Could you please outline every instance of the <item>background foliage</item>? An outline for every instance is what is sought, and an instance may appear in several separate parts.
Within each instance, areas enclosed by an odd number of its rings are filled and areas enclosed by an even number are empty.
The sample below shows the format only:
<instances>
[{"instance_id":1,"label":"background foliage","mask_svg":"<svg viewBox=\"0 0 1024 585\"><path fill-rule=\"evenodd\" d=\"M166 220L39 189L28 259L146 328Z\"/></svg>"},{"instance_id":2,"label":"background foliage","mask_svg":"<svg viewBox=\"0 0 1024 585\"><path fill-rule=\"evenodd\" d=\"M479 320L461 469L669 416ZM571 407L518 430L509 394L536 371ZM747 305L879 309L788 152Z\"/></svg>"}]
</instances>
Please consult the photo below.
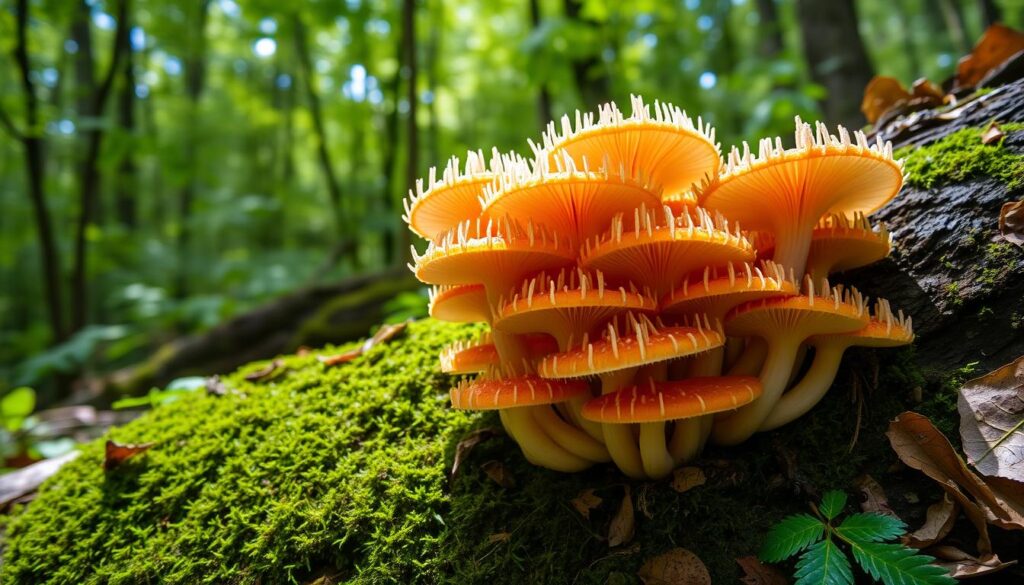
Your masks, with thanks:
<instances>
[{"instance_id":1,"label":"background foliage","mask_svg":"<svg viewBox=\"0 0 1024 585\"><path fill-rule=\"evenodd\" d=\"M34 386L42 406L68 397L72 377L138 361L166 339L204 329L285 291L403 263L410 238L400 224L401 197L429 166L471 148L527 151L526 136L536 137L548 118L613 99L623 105L631 92L675 103L715 124L724 145L768 134L788 134L795 114L853 123L860 96L829 90L829 75L851 66L858 74L885 73L908 83L920 75L944 80L989 21L1024 25L1024 0L840 0L817 12L809 0L701 0L618 2L606 0L369 0L286 2L263 0L0 0L0 396L22 386ZM827 24L862 38L866 54L836 53L807 58L815 40L832 33Z\"/></svg>"}]
</instances>

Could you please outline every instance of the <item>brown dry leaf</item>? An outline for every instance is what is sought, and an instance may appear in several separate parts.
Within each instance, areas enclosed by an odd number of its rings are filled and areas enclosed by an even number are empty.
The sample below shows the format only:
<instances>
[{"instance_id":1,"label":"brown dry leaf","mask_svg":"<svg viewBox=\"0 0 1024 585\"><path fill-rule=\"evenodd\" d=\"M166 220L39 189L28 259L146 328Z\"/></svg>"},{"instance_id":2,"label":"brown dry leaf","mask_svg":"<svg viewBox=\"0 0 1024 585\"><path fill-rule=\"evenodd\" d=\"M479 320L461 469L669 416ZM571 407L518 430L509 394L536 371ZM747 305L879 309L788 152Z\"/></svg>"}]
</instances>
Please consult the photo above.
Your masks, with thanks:
<instances>
[{"instance_id":1,"label":"brown dry leaf","mask_svg":"<svg viewBox=\"0 0 1024 585\"><path fill-rule=\"evenodd\" d=\"M361 351L365 353L377 345L388 341L406 329L407 321L395 324L382 324L372 337L365 341L361 347Z\"/></svg>"},{"instance_id":2,"label":"brown dry leaf","mask_svg":"<svg viewBox=\"0 0 1024 585\"><path fill-rule=\"evenodd\" d=\"M699 557L687 549L677 547L657 556L647 559L637 573L645 585L708 585L712 583L710 575L706 567Z\"/></svg>"},{"instance_id":3,"label":"brown dry leaf","mask_svg":"<svg viewBox=\"0 0 1024 585\"><path fill-rule=\"evenodd\" d=\"M1000 212L999 225L1000 232L1003 237L1010 242L1018 246L1024 247L1024 200L1013 202L1008 202L1003 205Z\"/></svg>"},{"instance_id":4,"label":"brown dry leaf","mask_svg":"<svg viewBox=\"0 0 1024 585\"><path fill-rule=\"evenodd\" d=\"M570 501L572 505L585 519L589 519L591 510L599 506L603 500L594 494L594 489L589 488L584 490L575 498Z\"/></svg>"},{"instance_id":5,"label":"brown dry leaf","mask_svg":"<svg viewBox=\"0 0 1024 585\"><path fill-rule=\"evenodd\" d=\"M926 515L925 523L915 531L906 535L902 539L904 545L919 549L934 545L942 540L950 531L955 523L960 507L946 494L943 499L929 506Z\"/></svg>"},{"instance_id":6,"label":"brown dry leaf","mask_svg":"<svg viewBox=\"0 0 1024 585\"><path fill-rule=\"evenodd\" d=\"M508 542L512 534L508 532L501 532L499 533L491 534L488 538L488 543L492 544L500 542Z\"/></svg>"},{"instance_id":7,"label":"brown dry leaf","mask_svg":"<svg viewBox=\"0 0 1024 585\"><path fill-rule=\"evenodd\" d=\"M105 454L103 466L104 470L109 471L114 469L132 457L147 450L152 447L154 443L134 444L120 444L108 439L105 446Z\"/></svg>"},{"instance_id":8,"label":"brown dry leaf","mask_svg":"<svg viewBox=\"0 0 1024 585\"><path fill-rule=\"evenodd\" d=\"M1016 560L1003 562L994 554L987 554L975 557L955 547L947 545L931 547L925 552L932 555L941 560L933 563L949 570L951 576L958 579L972 578L1000 571L1016 564Z\"/></svg>"},{"instance_id":9,"label":"brown dry leaf","mask_svg":"<svg viewBox=\"0 0 1024 585\"><path fill-rule=\"evenodd\" d=\"M706 483L707 479L705 474L702 469L698 467L689 466L681 468L675 470L673 474L673 480L671 484L672 489L680 493L683 493Z\"/></svg>"},{"instance_id":10,"label":"brown dry leaf","mask_svg":"<svg viewBox=\"0 0 1024 585\"><path fill-rule=\"evenodd\" d=\"M363 351L361 347L358 347L341 353L328 356L318 355L317 359L326 366L332 366L339 365L350 362L362 355Z\"/></svg>"},{"instance_id":11,"label":"brown dry leaf","mask_svg":"<svg viewBox=\"0 0 1024 585\"><path fill-rule=\"evenodd\" d=\"M875 123L885 112L902 103L907 103L912 97L897 79L891 77L875 75L866 87L860 108L869 123Z\"/></svg>"},{"instance_id":12,"label":"brown dry leaf","mask_svg":"<svg viewBox=\"0 0 1024 585\"><path fill-rule=\"evenodd\" d=\"M967 460L983 475L1003 477L1018 481L1024 480L1024 355L1015 361L985 375L966 382L961 389L958 400L958 408L960 415L960 432Z\"/></svg>"},{"instance_id":13,"label":"brown dry leaf","mask_svg":"<svg viewBox=\"0 0 1024 585\"><path fill-rule=\"evenodd\" d=\"M739 580L746 585L788 585L789 581L778 569L772 566L763 564L760 560L753 556L748 556L735 559L745 573Z\"/></svg>"},{"instance_id":14,"label":"brown dry leaf","mask_svg":"<svg viewBox=\"0 0 1024 585\"><path fill-rule=\"evenodd\" d=\"M858 477L854 480L854 484L866 499L860 504L862 511L882 514L898 518L898 515L894 512L890 506L885 492L881 485L870 475L865 474Z\"/></svg>"},{"instance_id":15,"label":"brown dry leaf","mask_svg":"<svg viewBox=\"0 0 1024 585\"><path fill-rule=\"evenodd\" d=\"M450 473L450 478L454 479L463 462L473 448L480 443L488 440L500 434L498 429L491 427L486 427L471 432L461 439L456 447L453 464Z\"/></svg>"},{"instance_id":16,"label":"brown dry leaf","mask_svg":"<svg viewBox=\"0 0 1024 585\"><path fill-rule=\"evenodd\" d=\"M993 121L988 127L982 136L981 141L984 145L990 145L1000 141L1005 135L1000 126Z\"/></svg>"},{"instance_id":17,"label":"brown dry leaf","mask_svg":"<svg viewBox=\"0 0 1024 585\"><path fill-rule=\"evenodd\" d=\"M998 23L988 27L970 54L960 59L957 69L956 80L956 88L962 88L975 87L990 70L1002 64L1005 60L1024 49L1024 34Z\"/></svg>"},{"instance_id":18,"label":"brown dry leaf","mask_svg":"<svg viewBox=\"0 0 1024 585\"><path fill-rule=\"evenodd\" d=\"M608 543L609 547L613 547L630 542L634 536L635 530L635 517L630 486L626 486L624 495L618 511L612 519L609 527L608 538Z\"/></svg>"},{"instance_id":19,"label":"brown dry leaf","mask_svg":"<svg viewBox=\"0 0 1024 585\"><path fill-rule=\"evenodd\" d=\"M484 462L481 467L488 477L503 488L510 489L515 487L515 481L511 474L506 470L501 462L494 460Z\"/></svg>"},{"instance_id":20,"label":"brown dry leaf","mask_svg":"<svg viewBox=\"0 0 1024 585\"><path fill-rule=\"evenodd\" d=\"M925 78L920 78L913 83L911 89L911 93L914 99L926 102L930 105L938 105L943 103L945 99L945 92L936 84Z\"/></svg>"},{"instance_id":21,"label":"brown dry leaf","mask_svg":"<svg viewBox=\"0 0 1024 585\"><path fill-rule=\"evenodd\" d=\"M262 381L269 378L286 365L283 359L275 359L263 367L255 371L248 374L243 378L247 381L254 382Z\"/></svg>"}]
</instances>

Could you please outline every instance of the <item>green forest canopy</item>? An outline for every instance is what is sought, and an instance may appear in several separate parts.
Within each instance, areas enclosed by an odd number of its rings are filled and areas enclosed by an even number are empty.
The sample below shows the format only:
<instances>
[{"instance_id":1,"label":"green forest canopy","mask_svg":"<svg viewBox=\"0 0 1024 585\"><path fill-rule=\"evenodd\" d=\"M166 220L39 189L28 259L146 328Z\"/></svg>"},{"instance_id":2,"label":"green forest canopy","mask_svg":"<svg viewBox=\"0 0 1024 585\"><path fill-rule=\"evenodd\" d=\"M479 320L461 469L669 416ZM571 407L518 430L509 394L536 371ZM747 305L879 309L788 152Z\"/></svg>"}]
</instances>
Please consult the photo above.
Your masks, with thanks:
<instances>
[{"instance_id":1,"label":"green forest canopy","mask_svg":"<svg viewBox=\"0 0 1024 585\"><path fill-rule=\"evenodd\" d=\"M621 3L605 0L276 2L268 0L4 0L0 14L0 394L21 384L54 386L52 374L104 369L137 360L163 339L210 326L253 304L307 283L330 280L404 262L409 239L400 221L401 197L427 168L472 148L527 151L526 136L536 137L547 119L613 99L626 106L631 93L672 102L714 124L724 146L768 134L790 135L794 114L860 126L859 90L872 73L891 75L907 83L920 76L944 80L989 22L1024 25L1024 0L778 0L691 0Z\"/></svg>"}]
</instances>

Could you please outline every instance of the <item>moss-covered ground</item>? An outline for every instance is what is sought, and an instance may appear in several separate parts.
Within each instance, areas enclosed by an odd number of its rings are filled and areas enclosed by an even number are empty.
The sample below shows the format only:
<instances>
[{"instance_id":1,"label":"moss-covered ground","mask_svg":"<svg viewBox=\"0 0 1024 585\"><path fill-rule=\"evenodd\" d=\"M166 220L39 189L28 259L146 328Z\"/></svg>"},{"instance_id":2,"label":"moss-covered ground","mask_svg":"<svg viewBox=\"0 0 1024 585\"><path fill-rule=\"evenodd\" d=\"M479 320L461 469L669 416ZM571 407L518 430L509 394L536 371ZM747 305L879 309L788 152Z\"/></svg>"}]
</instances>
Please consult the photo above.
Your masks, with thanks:
<instances>
[{"instance_id":1,"label":"moss-covered ground","mask_svg":"<svg viewBox=\"0 0 1024 585\"><path fill-rule=\"evenodd\" d=\"M223 379L230 392L223 396L198 393L159 407L109 435L119 443L155 442L150 450L109 473L102 470L103 444L95 442L43 486L36 500L7 521L7 541L0 576L1 583L479 583L639 583L635 573L644 559L677 545L691 549L705 561L718 584L736 581L734 557L755 554L767 529L783 515L807 509L808 491L850 487L855 476L868 472L885 484L915 478L911 472L891 472L895 459L883 434L891 416L914 405L951 427L955 416L955 387L928 383L911 366L910 352L851 352L830 396L807 419L733 449L711 449L700 463L709 477L707 484L679 494L667 482L628 482L608 465L570 476L530 467L507 436L488 440L473 449L453 482L448 477L457 443L474 428L499 425L495 416L452 411L447 404L448 377L437 372L436 353L446 342L471 335L470 328L425 321L411 324L404 335L343 366L325 367L314 355L286 358L287 370L270 380L248 383L243 377L261 366L255 363ZM614 549L606 543L607 528L628 483L638 507L635 540ZM586 519L573 509L570 500L589 487L604 501ZM499 487L481 468L488 461L499 461L516 485ZM855 377L865 396L857 441L850 447L858 419L849 381ZM925 484L913 492L926 503L934 493ZM914 392L924 391L925 404L912 404Z\"/></svg>"},{"instance_id":2,"label":"moss-covered ground","mask_svg":"<svg viewBox=\"0 0 1024 585\"><path fill-rule=\"evenodd\" d=\"M981 142L987 128L966 128L952 133L927 146L901 148L894 153L897 158L904 158L908 185L926 189L983 176L995 178L1012 190L1024 187L1024 154L1016 153L1004 146L1005 138L988 144ZM1001 129L1005 135L1024 131L1024 124L1018 123L1001 124Z\"/></svg>"}]
</instances>

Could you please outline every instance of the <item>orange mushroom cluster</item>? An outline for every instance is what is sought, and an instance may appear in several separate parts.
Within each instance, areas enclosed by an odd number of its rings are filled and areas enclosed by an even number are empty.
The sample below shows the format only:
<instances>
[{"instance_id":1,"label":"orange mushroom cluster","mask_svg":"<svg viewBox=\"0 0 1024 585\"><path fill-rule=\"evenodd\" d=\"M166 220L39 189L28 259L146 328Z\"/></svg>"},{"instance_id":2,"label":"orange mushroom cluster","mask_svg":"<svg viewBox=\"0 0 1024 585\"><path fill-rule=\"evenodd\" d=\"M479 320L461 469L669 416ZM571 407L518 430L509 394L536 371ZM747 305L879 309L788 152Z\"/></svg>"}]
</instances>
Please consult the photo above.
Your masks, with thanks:
<instances>
[{"instance_id":1,"label":"orange mushroom cluster","mask_svg":"<svg viewBox=\"0 0 1024 585\"><path fill-rule=\"evenodd\" d=\"M534 157L471 151L462 165L455 157L409 194L404 218L412 230L429 241L421 254L413 247L411 269L421 281L431 284L430 315L455 322L486 322L491 328L482 337L450 345L439 357L443 371L466 376L449 393L454 408L498 411L503 424L530 463L572 473L609 460L631 478L660 478L700 453L708 439L725 446L740 443L756 432L784 425L810 410L830 387L845 349L850 346L889 347L913 341L911 321L880 299L872 309L857 290L829 286L828 275L883 259L892 248L887 230L873 228L866 217L896 195L903 182L902 166L886 143L869 144L864 135L796 121L795 147L786 149L779 138L762 140L755 155L746 144L722 157L713 128L670 104L633 99L628 117L614 104L550 124L540 140L529 142ZM795 379L811 350L812 362L801 379Z\"/></svg>"}]
</instances>

